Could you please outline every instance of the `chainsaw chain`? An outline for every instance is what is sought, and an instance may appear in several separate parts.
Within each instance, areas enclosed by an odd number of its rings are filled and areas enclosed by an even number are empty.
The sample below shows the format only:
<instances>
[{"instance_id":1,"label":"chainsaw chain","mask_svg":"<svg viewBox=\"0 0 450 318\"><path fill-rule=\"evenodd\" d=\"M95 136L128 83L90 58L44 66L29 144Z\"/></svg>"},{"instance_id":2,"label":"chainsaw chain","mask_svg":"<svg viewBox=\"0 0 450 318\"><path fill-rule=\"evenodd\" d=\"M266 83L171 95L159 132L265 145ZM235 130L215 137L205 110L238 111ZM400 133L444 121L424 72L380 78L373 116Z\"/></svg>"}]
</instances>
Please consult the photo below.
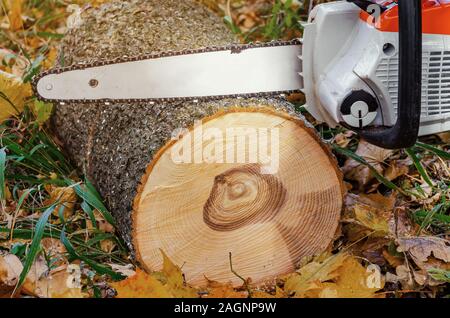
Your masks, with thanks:
<instances>
[{"instance_id":1,"label":"chainsaw chain","mask_svg":"<svg viewBox=\"0 0 450 318\"><path fill-rule=\"evenodd\" d=\"M80 62L71 66L54 68L43 72L33 77L32 82L32 87L34 94L40 100L46 102L55 102L60 104L71 103L103 103L107 105L114 103L128 103L147 102L151 103L162 102L187 101L207 101L228 98L244 98L278 96L283 97L287 95L301 92L298 90L278 91L255 93L206 96L195 97L195 96L186 97L166 98L130 99L72 99L68 100L58 99L48 99L43 97L38 93L37 84L41 78L51 74L59 74L65 72L115 64L139 61L150 59L155 59L165 57L185 55L211 52L226 51L231 51L231 53L237 54L245 50L250 49L281 46L302 45L302 39L295 39L288 41L273 41L264 43L235 44L223 46L209 47L198 49L188 49L180 51L167 51L159 53L154 53L142 54L134 56L129 56L125 55L116 59L95 61L96 62Z\"/></svg>"}]
</instances>

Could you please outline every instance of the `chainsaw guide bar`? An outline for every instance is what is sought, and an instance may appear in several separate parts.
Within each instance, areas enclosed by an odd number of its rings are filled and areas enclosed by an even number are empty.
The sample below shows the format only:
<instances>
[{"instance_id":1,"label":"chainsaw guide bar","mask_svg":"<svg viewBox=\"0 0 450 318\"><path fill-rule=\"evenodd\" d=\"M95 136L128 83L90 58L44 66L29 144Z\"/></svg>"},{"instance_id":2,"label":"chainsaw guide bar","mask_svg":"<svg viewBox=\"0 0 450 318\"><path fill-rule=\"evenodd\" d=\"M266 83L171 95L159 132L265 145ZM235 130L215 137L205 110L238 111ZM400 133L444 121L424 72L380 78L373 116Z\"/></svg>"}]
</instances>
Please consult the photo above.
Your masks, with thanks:
<instances>
[{"instance_id":1,"label":"chainsaw guide bar","mask_svg":"<svg viewBox=\"0 0 450 318\"><path fill-rule=\"evenodd\" d=\"M86 63L79 63L72 66L55 68L41 73L33 78L32 85L35 94L41 101L63 103L117 103L191 101L205 101L217 99L280 96L302 92L303 86L301 54L302 54L302 39L296 39L289 41L274 41L266 43L236 44L225 46L145 54L134 56L124 56L116 59Z\"/></svg>"}]
</instances>

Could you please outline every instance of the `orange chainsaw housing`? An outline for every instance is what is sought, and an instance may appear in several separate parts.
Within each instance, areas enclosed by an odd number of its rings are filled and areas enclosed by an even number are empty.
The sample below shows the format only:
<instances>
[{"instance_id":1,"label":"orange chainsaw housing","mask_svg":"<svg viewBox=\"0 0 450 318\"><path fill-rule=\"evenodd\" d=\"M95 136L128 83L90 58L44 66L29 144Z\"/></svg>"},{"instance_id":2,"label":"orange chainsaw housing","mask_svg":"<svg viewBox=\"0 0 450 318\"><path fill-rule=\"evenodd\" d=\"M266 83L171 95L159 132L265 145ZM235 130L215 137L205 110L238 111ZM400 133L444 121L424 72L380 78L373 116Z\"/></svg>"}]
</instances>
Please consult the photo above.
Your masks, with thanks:
<instances>
[{"instance_id":1,"label":"orange chainsaw housing","mask_svg":"<svg viewBox=\"0 0 450 318\"><path fill-rule=\"evenodd\" d=\"M431 34L450 35L450 0L422 0L422 21L423 25L422 32L426 34ZM379 19L376 23L370 14L364 11L361 11L360 18L370 24L375 26L379 30L385 32L398 32L399 19L398 14L398 6L395 6L382 13ZM399 1L378 1L383 5L388 5ZM417 1L415 0L406 0L409 1Z\"/></svg>"}]
</instances>

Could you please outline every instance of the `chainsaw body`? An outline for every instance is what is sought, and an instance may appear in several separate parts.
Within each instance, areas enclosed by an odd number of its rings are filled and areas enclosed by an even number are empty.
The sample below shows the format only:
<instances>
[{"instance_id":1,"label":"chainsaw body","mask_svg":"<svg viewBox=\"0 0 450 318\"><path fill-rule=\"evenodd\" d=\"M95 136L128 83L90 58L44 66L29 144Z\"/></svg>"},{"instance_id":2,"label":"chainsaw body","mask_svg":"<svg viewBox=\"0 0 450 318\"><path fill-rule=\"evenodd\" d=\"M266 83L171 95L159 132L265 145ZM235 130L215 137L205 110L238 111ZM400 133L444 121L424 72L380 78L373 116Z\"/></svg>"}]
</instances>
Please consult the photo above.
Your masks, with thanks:
<instances>
[{"instance_id":1,"label":"chainsaw body","mask_svg":"<svg viewBox=\"0 0 450 318\"><path fill-rule=\"evenodd\" d=\"M374 11L380 10L379 17L373 12L369 14L350 2L333 2L316 6L313 10L305 27L303 43L303 67L304 87L307 103L307 109L317 120L322 121L333 127L340 124L360 129L370 126L394 126L397 120L399 89L399 42L397 5L387 6L384 12L374 6ZM450 1L423 1L422 71L420 125L419 136L450 130ZM405 65L403 70L407 71L409 66Z\"/></svg>"}]
</instances>

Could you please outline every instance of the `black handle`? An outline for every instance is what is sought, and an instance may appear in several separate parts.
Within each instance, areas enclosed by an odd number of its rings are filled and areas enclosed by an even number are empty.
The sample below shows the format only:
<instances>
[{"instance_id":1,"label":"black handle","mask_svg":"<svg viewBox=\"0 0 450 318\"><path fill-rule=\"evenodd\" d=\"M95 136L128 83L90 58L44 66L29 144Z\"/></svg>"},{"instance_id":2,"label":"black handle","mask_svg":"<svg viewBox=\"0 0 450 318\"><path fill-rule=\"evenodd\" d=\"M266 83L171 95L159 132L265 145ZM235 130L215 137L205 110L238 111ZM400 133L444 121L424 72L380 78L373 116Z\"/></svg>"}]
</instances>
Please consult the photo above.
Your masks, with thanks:
<instances>
[{"instance_id":1,"label":"black handle","mask_svg":"<svg viewBox=\"0 0 450 318\"><path fill-rule=\"evenodd\" d=\"M390 127L365 128L358 131L362 138L373 144L384 148L393 149L411 147L417 141L420 124L421 102L422 62L422 23L421 0L398 0L399 20L399 72L398 95L398 110L397 121L395 125Z\"/></svg>"}]
</instances>

